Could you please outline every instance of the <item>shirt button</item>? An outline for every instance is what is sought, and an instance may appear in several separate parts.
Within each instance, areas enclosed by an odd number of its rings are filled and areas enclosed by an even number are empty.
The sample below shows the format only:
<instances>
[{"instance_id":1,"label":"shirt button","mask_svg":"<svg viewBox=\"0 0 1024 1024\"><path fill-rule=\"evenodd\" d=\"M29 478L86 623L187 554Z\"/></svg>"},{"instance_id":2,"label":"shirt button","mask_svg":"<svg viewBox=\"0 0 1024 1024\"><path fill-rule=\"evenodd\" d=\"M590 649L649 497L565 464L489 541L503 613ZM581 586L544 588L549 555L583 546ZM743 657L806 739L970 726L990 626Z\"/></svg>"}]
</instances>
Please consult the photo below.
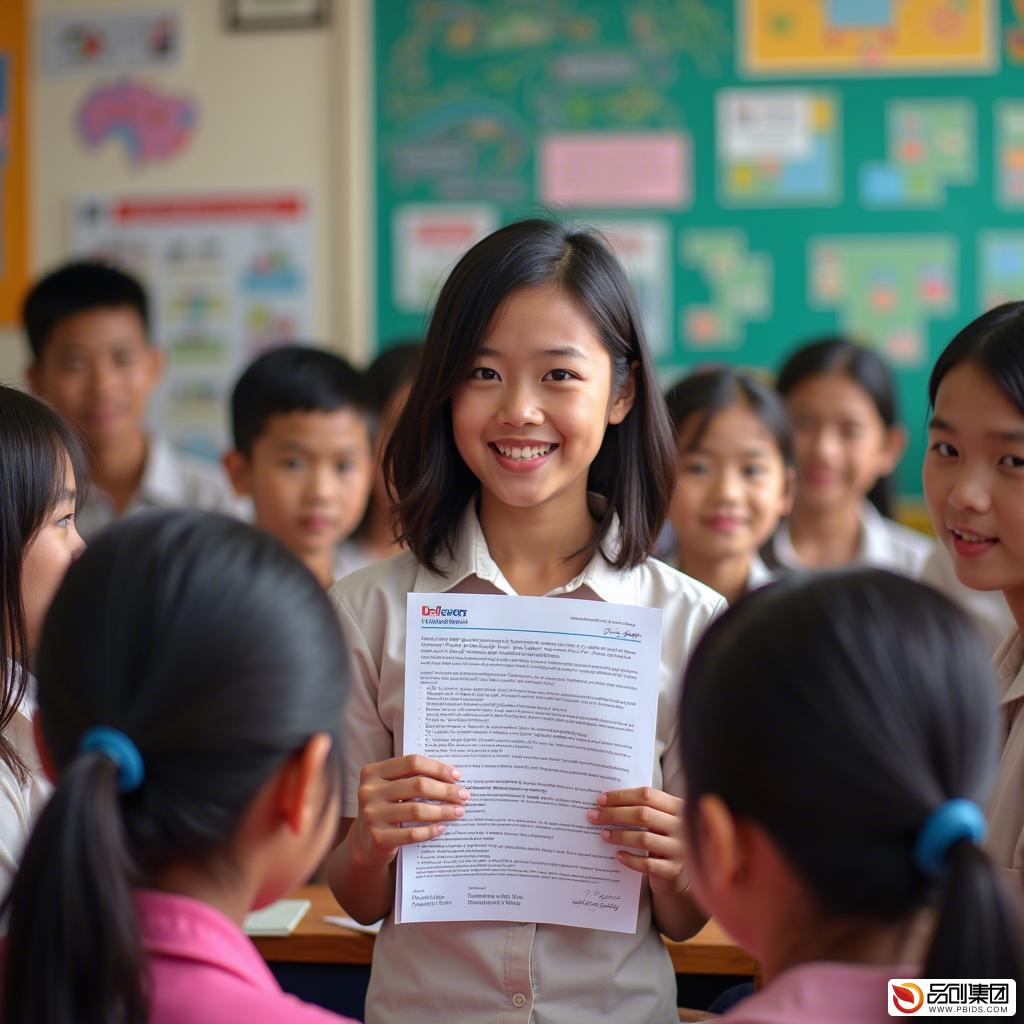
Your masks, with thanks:
<instances>
[{"instance_id":1,"label":"shirt button","mask_svg":"<svg viewBox=\"0 0 1024 1024\"><path fill-rule=\"evenodd\" d=\"M521 1008L525 1006L527 1002L527 998L522 992L513 994L512 1001L514 1007Z\"/></svg>"}]
</instances>

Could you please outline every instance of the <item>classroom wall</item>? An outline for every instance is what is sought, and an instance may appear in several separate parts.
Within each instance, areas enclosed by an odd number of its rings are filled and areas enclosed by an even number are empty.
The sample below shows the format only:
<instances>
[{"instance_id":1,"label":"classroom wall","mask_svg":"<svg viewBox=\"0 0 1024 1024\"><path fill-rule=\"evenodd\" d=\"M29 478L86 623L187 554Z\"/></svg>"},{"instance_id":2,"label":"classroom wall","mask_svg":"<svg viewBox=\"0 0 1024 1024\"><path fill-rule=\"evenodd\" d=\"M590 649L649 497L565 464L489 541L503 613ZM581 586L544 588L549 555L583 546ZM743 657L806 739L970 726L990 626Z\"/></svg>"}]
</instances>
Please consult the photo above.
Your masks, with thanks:
<instances>
[{"instance_id":1,"label":"classroom wall","mask_svg":"<svg viewBox=\"0 0 1024 1024\"><path fill-rule=\"evenodd\" d=\"M84 150L71 127L74 111L88 91L111 77L76 74L55 78L32 74L30 112L32 204L31 263L39 271L68 255L70 202L75 195L91 192L299 187L312 192L316 210L313 235L314 272L312 321L315 336L357 359L369 351L366 275L370 261L366 239L368 160L363 160L367 69L367 0L338 0L330 27L291 31L226 32L222 27L221 4L215 0L170 0L185 17L185 60L176 68L137 76L165 91L187 93L199 106L199 125L188 147L166 163L134 167L117 141L109 141L93 152ZM32 0L33 22L46 15L71 11L130 10L143 4L118 0ZM20 382L25 361L24 344L17 329L0 329L0 381Z\"/></svg>"}]
</instances>

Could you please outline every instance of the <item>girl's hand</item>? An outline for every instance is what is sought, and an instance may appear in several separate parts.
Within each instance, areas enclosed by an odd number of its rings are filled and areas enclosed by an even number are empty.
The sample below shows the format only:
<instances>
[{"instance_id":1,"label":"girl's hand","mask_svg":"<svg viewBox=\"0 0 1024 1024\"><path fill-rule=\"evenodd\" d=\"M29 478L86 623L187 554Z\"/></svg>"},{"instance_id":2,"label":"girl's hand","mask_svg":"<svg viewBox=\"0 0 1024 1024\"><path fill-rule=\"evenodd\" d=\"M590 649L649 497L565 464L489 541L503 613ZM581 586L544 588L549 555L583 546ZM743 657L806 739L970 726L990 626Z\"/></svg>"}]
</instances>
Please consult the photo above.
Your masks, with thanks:
<instances>
[{"instance_id":1,"label":"girl's hand","mask_svg":"<svg viewBox=\"0 0 1024 1024\"><path fill-rule=\"evenodd\" d=\"M652 891L661 895L680 896L688 890L690 883L684 860L683 801L651 786L605 792L597 797L597 810L589 811L587 816L591 823L611 826L602 832L602 839L609 844L646 851L648 856L642 856L620 849L615 857L629 868L648 875ZM637 831L623 826L638 826L645 831Z\"/></svg>"},{"instance_id":2,"label":"girl's hand","mask_svg":"<svg viewBox=\"0 0 1024 1024\"><path fill-rule=\"evenodd\" d=\"M445 828L444 821L460 818L464 815L464 806L471 794L457 784L461 774L449 765L418 755L407 755L367 765L362 769L358 794L359 811L352 827L353 860L367 866L385 866L394 860L400 847L429 840L442 834ZM401 827L408 822L413 827Z\"/></svg>"}]
</instances>

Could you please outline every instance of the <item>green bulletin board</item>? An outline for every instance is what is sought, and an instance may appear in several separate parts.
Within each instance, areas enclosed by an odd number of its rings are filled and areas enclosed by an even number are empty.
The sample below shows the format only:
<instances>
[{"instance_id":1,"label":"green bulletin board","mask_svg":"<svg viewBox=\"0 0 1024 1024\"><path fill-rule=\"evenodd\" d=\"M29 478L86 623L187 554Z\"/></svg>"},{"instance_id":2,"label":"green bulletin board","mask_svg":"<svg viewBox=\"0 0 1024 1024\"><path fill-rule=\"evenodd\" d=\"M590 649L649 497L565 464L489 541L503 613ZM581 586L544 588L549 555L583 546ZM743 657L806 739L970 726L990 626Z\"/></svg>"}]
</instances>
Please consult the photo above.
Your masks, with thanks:
<instances>
[{"instance_id":1,"label":"green bulletin board","mask_svg":"<svg viewBox=\"0 0 1024 1024\"><path fill-rule=\"evenodd\" d=\"M470 244L504 222L550 210L604 230L625 262L639 296L647 331L665 381L696 365L726 361L774 369L791 346L813 335L843 330L880 349L895 369L912 444L900 473L903 493L919 494L928 371L937 353L958 328L986 307L1024 294L1024 1L995 0L376 0L375 9L377 336L381 344L420 333L443 273Z\"/></svg>"}]
</instances>

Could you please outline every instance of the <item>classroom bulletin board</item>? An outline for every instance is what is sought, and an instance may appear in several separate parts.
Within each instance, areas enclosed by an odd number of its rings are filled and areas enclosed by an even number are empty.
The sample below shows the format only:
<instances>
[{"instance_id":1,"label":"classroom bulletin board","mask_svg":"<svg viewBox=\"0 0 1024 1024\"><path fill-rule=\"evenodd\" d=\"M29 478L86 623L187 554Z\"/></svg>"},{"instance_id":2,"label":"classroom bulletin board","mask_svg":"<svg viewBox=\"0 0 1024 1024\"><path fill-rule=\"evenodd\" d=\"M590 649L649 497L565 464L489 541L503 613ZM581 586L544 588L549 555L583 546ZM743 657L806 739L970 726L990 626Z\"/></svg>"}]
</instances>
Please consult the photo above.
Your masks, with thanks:
<instances>
[{"instance_id":1,"label":"classroom bulletin board","mask_svg":"<svg viewBox=\"0 0 1024 1024\"><path fill-rule=\"evenodd\" d=\"M0 5L0 325L14 324L19 321L20 303L28 281L29 225L27 99L28 77L28 0L1 0Z\"/></svg>"},{"instance_id":2,"label":"classroom bulletin board","mask_svg":"<svg viewBox=\"0 0 1024 1024\"><path fill-rule=\"evenodd\" d=\"M626 265L638 294L649 339L666 383L692 366L725 362L774 369L794 345L815 335L843 331L879 349L893 365L912 442L899 477L903 493L919 494L928 371L937 353L957 329L987 307L1024 295L1024 0L378 0L374 7L377 282L376 332L381 344L420 332L444 272L470 244L504 222L549 211L604 230Z\"/></svg>"}]
</instances>

